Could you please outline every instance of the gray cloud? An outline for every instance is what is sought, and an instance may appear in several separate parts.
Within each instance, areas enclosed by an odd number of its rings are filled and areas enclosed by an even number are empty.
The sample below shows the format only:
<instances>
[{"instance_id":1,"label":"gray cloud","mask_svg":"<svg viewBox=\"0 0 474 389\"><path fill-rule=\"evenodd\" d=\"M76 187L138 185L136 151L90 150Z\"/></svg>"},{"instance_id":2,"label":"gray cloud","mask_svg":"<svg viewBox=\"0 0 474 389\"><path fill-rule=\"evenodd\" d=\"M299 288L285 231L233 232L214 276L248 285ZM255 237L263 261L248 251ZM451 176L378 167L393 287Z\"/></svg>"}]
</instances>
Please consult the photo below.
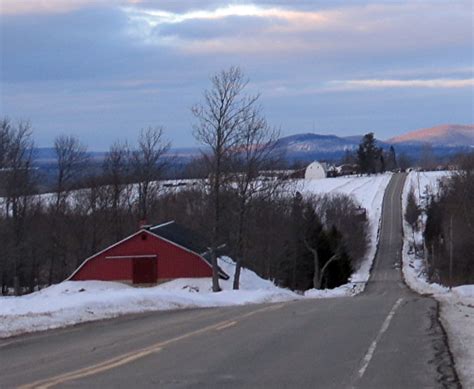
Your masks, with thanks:
<instances>
[{"instance_id":1,"label":"gray cloud","mask_svg":"<svg viewBox=\"0 0 474 389\"><path fill-rule=\"evenodd\" d=\"M160 123L168 128L168 136L178 145L192 145L190 106L200 99L210 74L232 64L241 65L251 80L250 90L260 92L270 122L281 126L286 133L311 129L313 121L320 132L340 130L350 134L369 129L380 132L382 137L388 137L399 128L411 129L437 122L472 122L472 58L473 52L471 3L467 1L397 2L341 1L256 1L252 2L234 1L231 10L221 1L181 1L169 0L133 2L125 0L109 1L75 0L67 4L59 0L45 0L41 9L19 10L2 15L1 36L0 115L31 119L41 144L49 144L58 132L77 132L88 142L104 148L118 136L133 138L140 127ZM397 117L401 120L399 127L394 124ZM421 123L423 118L431 123Z\"/></svg>"}]
</instances>

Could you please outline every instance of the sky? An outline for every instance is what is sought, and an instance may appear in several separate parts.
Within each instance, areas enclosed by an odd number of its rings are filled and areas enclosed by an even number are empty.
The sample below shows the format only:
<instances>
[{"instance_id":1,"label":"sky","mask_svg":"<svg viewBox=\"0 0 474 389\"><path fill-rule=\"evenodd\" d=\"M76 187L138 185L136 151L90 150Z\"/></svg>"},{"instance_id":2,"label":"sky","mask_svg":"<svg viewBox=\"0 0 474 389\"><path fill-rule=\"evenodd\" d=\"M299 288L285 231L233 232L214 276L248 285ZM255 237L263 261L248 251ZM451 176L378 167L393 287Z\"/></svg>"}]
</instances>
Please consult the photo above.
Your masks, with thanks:
<instances>
[{"instance_id":1,"label":"sky","mask_svg":"<svg viewBox=\"0 0 474 389\"><path fill-rule=\"evenodd\" d=\"M141 128L163 126L167 137L175 147L196 146L191 130L194 122L190 107L200 102L213 74L234 65L240 66L249 80L248 94L261 93L260 101L268 121L285 135L307 132L344 136L374 132L379 139L386 139L408 131L446 123L469 124L474 123L474 3L470 0L319 1L301 0L247 1L183 0L0 0L0 117L31 121L37 146L51 146L58 134L72 134L79 137L91 150L105 150L116 140L135 141Z\"/></svg>"}]
</instances>

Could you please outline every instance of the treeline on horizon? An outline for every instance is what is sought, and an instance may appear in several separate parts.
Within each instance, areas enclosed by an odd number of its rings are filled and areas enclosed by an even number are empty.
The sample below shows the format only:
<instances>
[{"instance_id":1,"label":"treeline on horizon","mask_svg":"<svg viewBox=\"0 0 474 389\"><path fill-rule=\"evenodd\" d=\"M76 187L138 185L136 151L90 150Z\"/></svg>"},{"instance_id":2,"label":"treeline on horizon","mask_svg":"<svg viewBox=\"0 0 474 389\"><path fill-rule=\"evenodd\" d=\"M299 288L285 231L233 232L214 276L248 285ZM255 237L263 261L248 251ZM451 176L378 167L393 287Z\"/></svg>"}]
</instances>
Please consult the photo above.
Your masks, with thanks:
<instances>
[{"instance_id":1,"label":"treeline on horizon","mask_svg":"<svg viewBox=\"0 0 474 389\"><path fill-rule=\"evenodd\" d=\"M387 170L392 171L396 169L403 171L411 167L426 170L433 170L448 169L457 164L459 157L470 151L468 149L437 146L433 146L429 143L405 146L384 144L377 141L372 133L367 133L361 140L358 148L343 152L339 151L317 152L316 155L300 153L287 153L284 146L281 146L280 138L275 139L274 151L279 153L280 157L273 161L272 170L287 170L302 171L307 165L315 160L327 163L331 166L353 165L353 173L366 173L367 169L362 166L359 151L362 144L367 141L368 136L373 137L373 148L380 150L379 161L379 170ZM209 153L209 149L205 147L200 149L196 148L193 153L186 155L175 153L170 144L162 158L165 163L161 175L161 179L192 179L205 177L206 169L196 169L200 164L203 154ZM45 193L55 191L55 180L58 168L56 146L49 148L35 148L32 142L32 168L37 169L40 178L36 190L41 193ZM106 184L107 177L103 174L104 158L119 144L126 146L130 149L137 148L124 142L115 141L107 152L90 152L78 138L72 137L83 150L88 169L75 176L74 188L87 187L90 176L96 176L96 180ZM27 126L32 131L30 122L19 122L16 126Z\"/></svg>"}]
</instances>

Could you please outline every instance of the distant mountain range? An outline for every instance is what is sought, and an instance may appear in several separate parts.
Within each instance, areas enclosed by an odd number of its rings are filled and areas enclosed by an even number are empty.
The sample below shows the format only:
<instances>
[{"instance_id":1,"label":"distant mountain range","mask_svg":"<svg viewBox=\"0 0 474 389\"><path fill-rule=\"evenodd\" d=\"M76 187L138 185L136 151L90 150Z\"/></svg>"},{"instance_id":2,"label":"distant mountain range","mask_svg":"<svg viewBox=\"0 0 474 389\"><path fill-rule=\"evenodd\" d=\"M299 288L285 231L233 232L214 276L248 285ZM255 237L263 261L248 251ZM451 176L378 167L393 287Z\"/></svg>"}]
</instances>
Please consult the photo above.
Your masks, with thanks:
<instances>
[{"instance_id":1,"label":"distant mountain range","mask_svg":"<svg viewBox=\"0 0 474 389\"><path fill-rule=\"evenodd\" d=\"M347 150L352 150L356 148L359 143L359 140L348 138L340 137L333 135L323 135L311 133L307 133L303 134L297 134L281 138L277 141L276 148L279 151L293 159L304 158L309 155L317 155L323 157L330 158L333 154L341 155Z\"/></svg>"},{"instance_id":2,"label":"distant mountain range","mask_svg":"<svg viewBox=\"0 0 474 389\"><path fill-rule=\"evenodd\" d=\"M287 136L279 139L276 145L276 151L281 154L285 155L286 159L292 162L297 161L326 160L333 160L341 158L347 151L352 151L356 150L363 136L359 136L339 137L335 135L323 135L312 133L306 133Z\"/></svg>"},{"instance_id":3,"label":"distant mountain range","mask_svg":"<svg viewBox=\"0 0 474 389\"><path fill-rule=\"evenodd\" d=\"M413 158L418 158L423 147L428 143L432 145L433 151L436 155L441 157L451 155L465 149L474 149L474 125L459 125L449 124L418 130L392 138L386 141L377 140L379 147L386 149L392 144L398 153L404 153ZM324 135L313 133L303 133L280 138L276 144L276 149L289 161L336 160L340 159L346 151L355 151L364 135L358 135L342 137L334 135ZM187 148L173 148L165 155L176 165L184 165L201 154L200 148L195 147ZM54 148L38 148L35 154L38 165L48 166L54 161ZM104 157L106 152L91 152L89 157L99 163Z\"/></svg>"},{"instance_id":4,"label":"distant mountain range","mask_svg":"<svg viewBox=\"0 0 474 389\"><path fill-rule=\"evenodd\" d=\"M425 129L422 129L414 131L389 139L388 142L394 144L412 144L429 143L435 146L466 147L474 147L474 125L457 125L447 124Z\"/></svg>"},{"instance_id":5,"label":"distant mountain range","mask_svg":"<svg viewBox=\"0 0 474 389\"><path fill-rule=\"evenodd\" d=\"M416 161L420 156L427 142L431 144L434 155L441 158L450 156L464 150L474 150L474 125L441 125L433 128L419 130L395 137L385 141L377 140L378 146L387 149L393 145L398 155L402 153ZM347 151L356 152L363 135L357 135L342 137L334 135L324 135L313 133L303 133L280 138L276 144L276 151L283 156L288 163L300 162L307 163L317 160L324 161L339 161ZM45 191L50 190L57 169L54 148L37 148L34 152L35 165L41 172L41 181L40 190ZM187 165L202 154L203 148L193 147L186 148L172 148L165 156L170 161L169 177L180 177ZM92 164L86 172L100 171L102 162L106 154L105 151L88 152Z\"/></svg>"},{"instance_id":6,"label":"distant mountain range","mask_svg":"<svg viewBox=\"0 0 474 389\"><path fill-rule=\"evenodd\" d=\"M377 140L378 146L386 149L393 145L397 153L403 153L417 160L425 144L431 144L434 154L439 157L445 157L461 151L474 148L474 125L441 125L433 128L418 130L392 138L386 141ZM333 135L322 135L311 133L305 133L283 137L277 143L277 149L284 154L289 161L332 160L340 159L346 151L353 151L357 149L363 135L340 137Z\"/></svg>"},{"instance_id":7,"label":"distant mountain range","mask_svg":"<svg viewBox=\"0 0 474 389\"><path fill-rule=\"evenodd\" d=\"M56 155L54 147L40 147L35 149L33 154L35 160L44 163L55 163L56 159ZM95 152L88 152L88 156L93 160L101 160L105 157L106 153L105 151L97 151L99 152L93 151Z\"/></svg>"}]
</instances>

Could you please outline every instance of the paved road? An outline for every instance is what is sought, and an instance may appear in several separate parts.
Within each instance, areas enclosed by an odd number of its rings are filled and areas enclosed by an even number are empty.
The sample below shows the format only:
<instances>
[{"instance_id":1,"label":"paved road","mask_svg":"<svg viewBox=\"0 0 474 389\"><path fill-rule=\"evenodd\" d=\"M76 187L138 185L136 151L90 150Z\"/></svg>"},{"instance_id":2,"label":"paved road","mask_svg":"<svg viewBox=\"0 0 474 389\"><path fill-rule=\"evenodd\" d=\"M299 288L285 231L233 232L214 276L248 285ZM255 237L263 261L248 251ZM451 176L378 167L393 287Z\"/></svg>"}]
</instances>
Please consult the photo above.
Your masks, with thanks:
<instances>
[{"instance_id":1,"label":"paved road","mask_svg":"<svg viewBox=\"0 0 474 389\"><path fill-rule=\"evenodd\" d=\"M399 174L393 176L385 194L380 244L371 279L364 293L356 297L306 301L227 308L176 311L131 316L18 338L0 343L0 387L22 386L27 387L133 388L138 387L194 388L263 388L455 388L459 387L443 331L437 319L438 307L433 299L413 294L403 283L400 272L393 264L400 262L401 240L401 193L405 175Z\"/></svg>"}]
</instances>

